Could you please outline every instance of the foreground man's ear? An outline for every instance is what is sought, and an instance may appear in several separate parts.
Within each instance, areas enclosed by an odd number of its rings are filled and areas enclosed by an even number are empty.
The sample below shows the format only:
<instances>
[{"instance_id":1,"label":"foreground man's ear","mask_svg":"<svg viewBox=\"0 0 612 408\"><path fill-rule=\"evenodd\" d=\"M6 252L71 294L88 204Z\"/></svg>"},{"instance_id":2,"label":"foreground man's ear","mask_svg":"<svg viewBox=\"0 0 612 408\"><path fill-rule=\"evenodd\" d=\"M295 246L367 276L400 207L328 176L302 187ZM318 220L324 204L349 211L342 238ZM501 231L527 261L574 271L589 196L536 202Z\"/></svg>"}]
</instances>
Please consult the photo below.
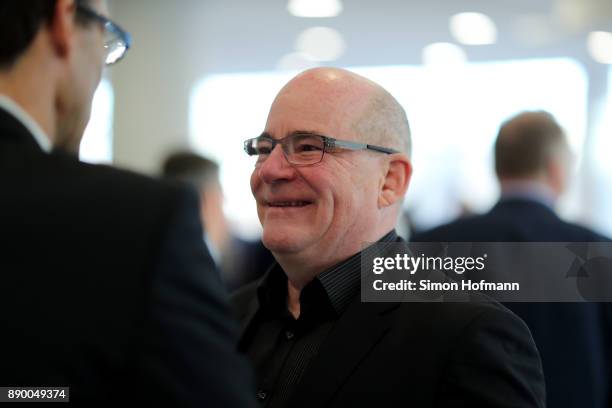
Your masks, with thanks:
<instances>
[{"instance_id":1,"label":"foreground man's ear","mask_svg":"<svg viewBox=\"0 0 612 408\"><path fill-rule=\"evenodd\" d=\"M387 166L386 173L382 179L378 202L379 208L390 206L402 200L408 188L411 175L412 175L412 166L410 160L405 154L399 153L395 153L389 156L389 161Z\"/></svg>"},{"instance_id":2,"label":"foreground man's ear","mask_svg":"<svg viewBox=\"0 0 612 408\"><path fill-rule=\"evenodd\" d=\"M52 19L48 23L47 27L52 45L58 57L64 59L69 56L74 46L76 25L75 15L76 11L76 4L74 0L57 0L55 5Z\"/></svg>"}]
</instances>

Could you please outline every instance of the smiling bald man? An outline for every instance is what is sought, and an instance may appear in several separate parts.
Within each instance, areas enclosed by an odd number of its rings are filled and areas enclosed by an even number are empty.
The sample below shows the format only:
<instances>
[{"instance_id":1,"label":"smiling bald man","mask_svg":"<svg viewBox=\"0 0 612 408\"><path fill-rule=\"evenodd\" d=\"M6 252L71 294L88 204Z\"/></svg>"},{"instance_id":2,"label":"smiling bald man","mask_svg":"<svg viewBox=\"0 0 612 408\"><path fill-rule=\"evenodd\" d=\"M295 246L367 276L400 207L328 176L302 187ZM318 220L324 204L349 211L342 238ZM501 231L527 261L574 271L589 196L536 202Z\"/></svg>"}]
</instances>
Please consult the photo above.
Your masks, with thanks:
<instances>
[{"instance_id":1,"label":"smiling bald man","mask_svg":"<svg viewBox=\"0 0 612 408\"><path fill-rule=\"evenodd\" d=\"M278 261L263 278L235 293L234 302L242 327L239 349L248 355L256 370L258 385L257 399L266 407L437 406L544 407L543 375L538 353L525 323L499 304L482 297L466 303L366 303L360 302L360 253L364 242L403 242L394 230L412 174L410 132L405 112L391 94L370 80L341 69L317 68L298 75L281 90L272 105L263 134L245 142L245 151L257 160L250 181L263 231L263 242Z\"/></svg>"}]
</instances>

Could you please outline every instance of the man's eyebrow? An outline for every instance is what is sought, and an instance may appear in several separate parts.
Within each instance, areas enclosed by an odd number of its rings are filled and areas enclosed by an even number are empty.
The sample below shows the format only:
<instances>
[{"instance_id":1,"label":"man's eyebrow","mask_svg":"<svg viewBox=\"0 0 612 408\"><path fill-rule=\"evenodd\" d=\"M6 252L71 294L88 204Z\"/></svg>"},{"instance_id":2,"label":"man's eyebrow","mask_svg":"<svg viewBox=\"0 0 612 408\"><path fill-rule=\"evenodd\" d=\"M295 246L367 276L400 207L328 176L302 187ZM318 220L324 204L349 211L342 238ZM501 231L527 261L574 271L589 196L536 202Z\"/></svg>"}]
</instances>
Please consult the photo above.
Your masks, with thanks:
<instances>
[{"instance_id":1,"label":"man's eyebrow","mask_svg":"<svg viewBox=\"0 0 612 408\"><path fill-rule=\"evenodd\" d=\"M290 133L293 135L293 134L308 135L321 135L321 133L316 131L308 130L296 130Z\"/></svg>"}]
</instances>

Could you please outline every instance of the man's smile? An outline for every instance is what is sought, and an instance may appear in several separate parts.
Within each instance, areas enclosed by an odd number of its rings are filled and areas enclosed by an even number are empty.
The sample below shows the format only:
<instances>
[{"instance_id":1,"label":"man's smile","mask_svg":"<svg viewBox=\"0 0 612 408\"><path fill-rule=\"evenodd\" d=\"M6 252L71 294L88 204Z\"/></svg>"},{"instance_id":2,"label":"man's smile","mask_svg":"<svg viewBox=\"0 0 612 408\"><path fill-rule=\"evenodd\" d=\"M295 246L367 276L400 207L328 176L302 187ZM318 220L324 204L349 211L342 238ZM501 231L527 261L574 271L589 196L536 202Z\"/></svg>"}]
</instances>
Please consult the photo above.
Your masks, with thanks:
<instances>
[{"instance_id":1,"label":"man's smile","mask_svg":"<svg viewBox=\"0 0 612 408\"><path fill-rule=\"evenodd\" d=\"M308 205L312 204L312 202L299 200L291 201L287 200L285 201L274 201L268 202L265 204L269 207L277 208L298 207L304 207Z\"/></svg>"}]
</instances>

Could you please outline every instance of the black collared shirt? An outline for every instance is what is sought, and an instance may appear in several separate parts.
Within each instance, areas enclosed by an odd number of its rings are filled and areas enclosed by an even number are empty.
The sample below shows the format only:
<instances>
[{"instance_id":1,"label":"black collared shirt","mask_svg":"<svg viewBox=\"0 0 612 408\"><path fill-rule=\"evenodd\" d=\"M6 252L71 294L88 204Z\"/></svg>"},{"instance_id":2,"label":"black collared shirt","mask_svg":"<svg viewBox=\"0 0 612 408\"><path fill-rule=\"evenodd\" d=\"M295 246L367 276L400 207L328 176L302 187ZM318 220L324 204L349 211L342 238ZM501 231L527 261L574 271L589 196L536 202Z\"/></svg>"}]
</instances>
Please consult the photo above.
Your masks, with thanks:
<instances>
[{"instance_id":1,"label":"black collared shirt","mask_svg":"<svg viewBox=\"0 0 612 408\"><path fill-rule=\"evenodd\" d=\"M336 322L360 291L361 260L359 253L323 272L303 288L300 294L300 315L297 320L287 310L287 278L281 267L277 264L269 271L257 291L260 307L241 344L241 348L248 356L255 369L258 390L256 396L263 406L271 408L285 407L311 360L315 356ZM395 231L391 231L378 242L394 242L397 237Z\"/></svg>"}]
</instances>

